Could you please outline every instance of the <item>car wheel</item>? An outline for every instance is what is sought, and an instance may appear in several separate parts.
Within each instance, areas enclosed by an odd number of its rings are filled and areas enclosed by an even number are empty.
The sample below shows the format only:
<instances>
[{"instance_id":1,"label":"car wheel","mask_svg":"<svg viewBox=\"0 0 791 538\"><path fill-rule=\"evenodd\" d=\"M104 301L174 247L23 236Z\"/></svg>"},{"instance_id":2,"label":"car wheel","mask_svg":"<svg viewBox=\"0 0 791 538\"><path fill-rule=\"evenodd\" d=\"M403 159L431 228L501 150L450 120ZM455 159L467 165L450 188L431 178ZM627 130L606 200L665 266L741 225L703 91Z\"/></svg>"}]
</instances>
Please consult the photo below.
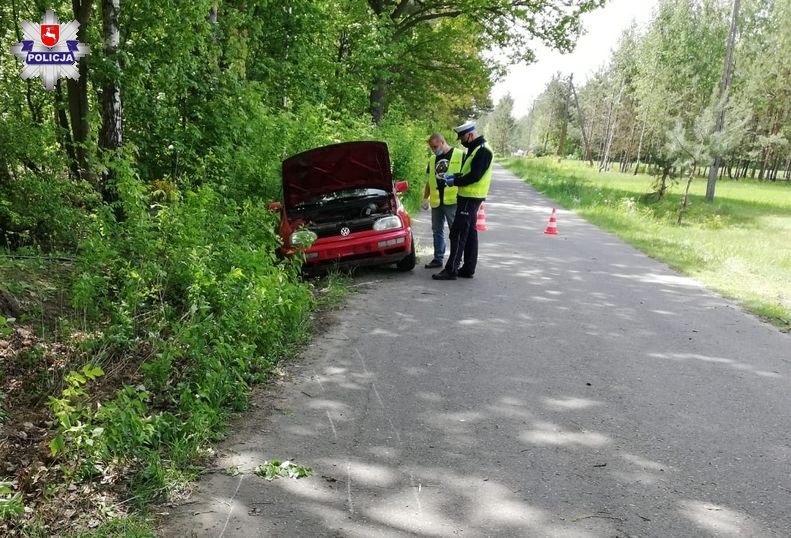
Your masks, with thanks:
<instances>
[{"instance_id":1,"label":"car wheel","mask_svg":"<svg viewBox=\"0 0 791 538\"><path fill-rule=\"evenodd\" d=\"M412 238L411 243L411 250L409 254L404 258L398 262L397 261L396 267L398 271L407 272L413 270L416 264L416 258L414 238Z\"/></svg>"}]
</instances>

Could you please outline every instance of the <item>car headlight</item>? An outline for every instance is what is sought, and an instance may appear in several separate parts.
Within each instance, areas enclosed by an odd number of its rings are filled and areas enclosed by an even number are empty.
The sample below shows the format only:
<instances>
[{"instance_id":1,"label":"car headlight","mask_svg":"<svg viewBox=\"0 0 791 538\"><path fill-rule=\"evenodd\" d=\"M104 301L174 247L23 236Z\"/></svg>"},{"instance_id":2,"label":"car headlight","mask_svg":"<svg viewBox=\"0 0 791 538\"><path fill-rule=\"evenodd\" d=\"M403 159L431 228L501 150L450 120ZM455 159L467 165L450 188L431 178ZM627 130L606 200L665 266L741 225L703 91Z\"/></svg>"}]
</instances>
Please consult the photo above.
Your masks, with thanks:
<instances>
[{"instance_id":1,"label":"car headlight","mask_svg":"<svg viewBox=\"0 0 791 538\"><path fill-rule=\"evenodd\" d=\"M317 234L312 231L306 229L302 229L293 232L290 236L289 241L292 246L304 248L309 248L317 238Z\"/></svg>"},{"instance_id":2,"label":"car headlight","mask_svg":"<svg viewBox=\"0 0 791 538\"><path fill-rule=\"evenodd\" d=\"M390 216L379 219L374 223L373 228L375 231L379 231L391 229L397 229L402 227L401 221L399 217L395 215Z\"/></svg>"}]
</instances>

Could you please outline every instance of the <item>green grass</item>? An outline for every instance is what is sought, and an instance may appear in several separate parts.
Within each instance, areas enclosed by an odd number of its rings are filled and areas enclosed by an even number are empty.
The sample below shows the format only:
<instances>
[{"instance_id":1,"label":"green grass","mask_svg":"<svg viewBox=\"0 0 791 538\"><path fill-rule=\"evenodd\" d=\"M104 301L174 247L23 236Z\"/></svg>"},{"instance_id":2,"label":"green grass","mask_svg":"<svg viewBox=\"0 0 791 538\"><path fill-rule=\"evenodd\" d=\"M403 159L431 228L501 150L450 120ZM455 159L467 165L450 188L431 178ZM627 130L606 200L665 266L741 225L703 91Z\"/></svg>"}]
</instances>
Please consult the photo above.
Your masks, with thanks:
<instances>
[{"instance_id":1,"label":"green grass","mask_svg":"<svg viewBox=\"0 0 791 538\"><path fill-rule=\"evenodd\" d=\"M103 524L95 530L85 531L79 531L71 535L70 538L153 538L155 535L152 522L143 518L142 516L136 515L125 518L113 519Z\"/></svg>"},{"instance_id":2,"label":"green grass","mask_svg":"<svg viewBox=\"0 0 791 538\"><path fill-rule=\"evenodd\" d=\"M739 302L742 306L787 331L791 328L791 182L768 182L719 180L714 202L708 204L704 199L706 180L695 178L690 191L690 205L681 226L676 224L684 185L675 184L662 201L657 202L649 195L654 178L643 174L636 176L611 172L601 174L584 163L572 161L559 164L552 159L517 158L504 161L505 165L540 191L594 224L617 235L655 259L661 260L677 270L693 277L722 294Z\"/></svg>"}]
</instances>

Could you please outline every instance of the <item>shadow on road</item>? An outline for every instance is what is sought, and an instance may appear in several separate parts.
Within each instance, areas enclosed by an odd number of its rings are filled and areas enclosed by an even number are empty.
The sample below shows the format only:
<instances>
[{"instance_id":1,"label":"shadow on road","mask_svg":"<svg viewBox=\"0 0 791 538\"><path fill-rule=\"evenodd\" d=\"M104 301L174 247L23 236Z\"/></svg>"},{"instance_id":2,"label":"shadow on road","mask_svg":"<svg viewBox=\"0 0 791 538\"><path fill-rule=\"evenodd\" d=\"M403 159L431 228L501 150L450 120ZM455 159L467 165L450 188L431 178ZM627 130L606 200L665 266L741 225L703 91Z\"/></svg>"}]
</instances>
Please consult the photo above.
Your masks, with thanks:
<instances>
[{"instance_id":1,"label":"shadow on road","mask_svg":"<svg viewBox=\"0 0 791 538\"><path fill-rule=\"evenodd\" d=\"M563 210L559 214L560 237L542 235L551 206L531 190L524 200L523 184L500 176L499 195L486 204L490 231L481 234L481 262L475 280L436 283L422 267L407 275L379 269L365 271L358 279L363 291L352 296L327 333L319 337L290 368L291 378L256 395L258 409L237 421L233 435L219 449L218 471L206 475L192 498L163 523L163 536L368 536L685 537L781 537L791 528L791 481L787 465L791 460L790 357L787 337L741 312L736 307ZM291 459L314 470L310 479L265 481L251 471L269 459ZM222 469L239 469L239 476L223 474Z\"/></svg>"}]
</instances>

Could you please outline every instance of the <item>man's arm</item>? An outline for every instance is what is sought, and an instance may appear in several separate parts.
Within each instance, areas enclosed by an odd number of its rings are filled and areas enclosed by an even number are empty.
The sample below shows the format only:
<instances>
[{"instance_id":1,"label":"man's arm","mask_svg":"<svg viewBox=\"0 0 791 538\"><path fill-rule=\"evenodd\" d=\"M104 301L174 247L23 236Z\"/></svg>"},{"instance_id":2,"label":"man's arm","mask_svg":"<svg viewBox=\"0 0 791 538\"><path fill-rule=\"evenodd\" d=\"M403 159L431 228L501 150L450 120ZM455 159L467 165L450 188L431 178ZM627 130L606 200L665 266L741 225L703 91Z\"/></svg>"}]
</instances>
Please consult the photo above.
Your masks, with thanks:
<instances>
[{"instance_id":1,"label":"man's arm","mask_svg":"<svg viewBox=\"0 0 791 538\"><path fill-rule=\"evenodd\" d=\"M485 146L481 146L472 158L470 173L456 176L455 181L455 186L465 186L473 184L479 181L483 176L489 167L493 158L493 153Z\"/></svg>"}]
</instances>

